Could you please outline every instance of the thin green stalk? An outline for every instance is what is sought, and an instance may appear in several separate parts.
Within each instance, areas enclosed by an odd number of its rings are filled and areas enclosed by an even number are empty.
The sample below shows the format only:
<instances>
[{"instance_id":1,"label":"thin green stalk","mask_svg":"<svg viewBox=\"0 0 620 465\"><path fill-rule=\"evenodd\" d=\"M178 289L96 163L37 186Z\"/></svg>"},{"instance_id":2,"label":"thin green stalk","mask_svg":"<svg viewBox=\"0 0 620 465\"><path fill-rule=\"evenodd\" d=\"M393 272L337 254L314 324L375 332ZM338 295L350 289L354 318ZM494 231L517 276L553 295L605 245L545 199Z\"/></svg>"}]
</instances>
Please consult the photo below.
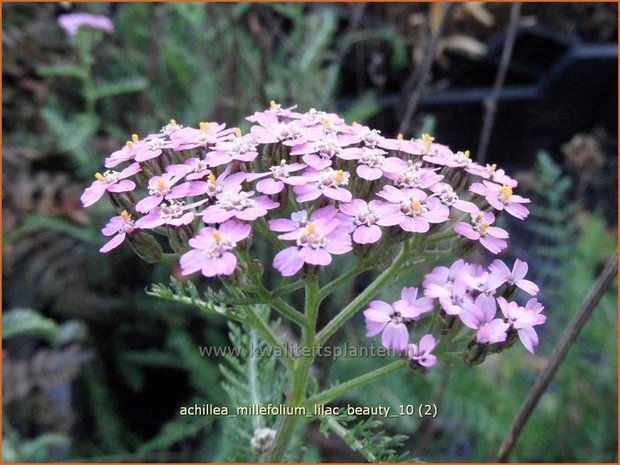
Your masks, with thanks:
<instances>
[{"instance_id":1,"label":"thin green stalk","mask_svg":"<svg viewBox=\"0 0 620 465\"><path fill-rule=\"evenodd\" d=\"M256 314L251 306L247 306L246 309L247 318L246 323L249 325L263 337L265 341L279 350L282 355L281 359L288 369L293 369L294 363L293 359L289 355L282 341L273 332L269 326Z\"/></svg>"},{"instance_id":2,"label":"thin green stalk","mask_svg":"<svg viewBox=\"0 0 620 465\"><path fill-rule=\"evenodd\" d=\"M306 390L310 373L310 369L314 360L314 351L316 339L316 322L320 302L318 285L316 281L312 281L306 285L305 306L305 315L306 323L302 329L302 348L307 350L302 352L302 356L297 362L292 374L290 394L288 404L293 407L302 407L305 403ZM269 462L281 462L296 428L302 417L290 415L282 418L277 431L275 439L268 458Z\"/></svg>"},{"instance_id":3,"label":"thin green stalk","mask_svg":"<svg viewBox=\"0 0 620 465\"><path fill-rule=\"evenodd\" d=\"M322 300L333 293L333 292L353 278L357 276L363 272L369 269L369 267L366 260L361 260L363 261L358 262L356 266L343 274L342 274L321 288L320 293L320 299Z\"/></svg>"},{"instance_id":4,"label":"thin green stalk","mask_svg":"<svg viewBox=\"0 0 620 465\"><path fill-rule=\"evenodd\" d=\"M391 266L384 271L361 293L338 314L318 333L317 338L318 346L322 345L343 325L351 318L366 304L399 272L401 263L406 258L408 250L404 246L395 259Z\"/></svg>"},{"instance_id":5,"label":"thin green stalk","mask_svg":"<svg viewBox=\"0 0 620 465\"><path fill-rule=\"evenodd\" d=\"M335 386L324 391L308 399L306 403L306 408L313 408L314 405L327 403L341 396L348 391L359 387L388 375L392 373L400 370L408 366L407 360L399 359L389 364L360 376Z\"/></svg>"}]
</instances>

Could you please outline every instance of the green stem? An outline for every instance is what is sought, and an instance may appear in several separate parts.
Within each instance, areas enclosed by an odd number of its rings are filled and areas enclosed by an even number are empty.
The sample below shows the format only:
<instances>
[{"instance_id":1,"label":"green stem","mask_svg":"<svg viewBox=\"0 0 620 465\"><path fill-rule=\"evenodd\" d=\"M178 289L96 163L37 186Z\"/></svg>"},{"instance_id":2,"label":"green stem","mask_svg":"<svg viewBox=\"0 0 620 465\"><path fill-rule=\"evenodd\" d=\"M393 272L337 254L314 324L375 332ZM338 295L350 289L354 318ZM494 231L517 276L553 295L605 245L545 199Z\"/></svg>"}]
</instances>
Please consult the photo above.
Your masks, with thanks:
<instances>
[{"instance_id":1,"label":"green stem","mask_svg":"<svg viewBox=\"0 0 620 465\"><path fill-rule=\"evenodd\" d=\"M333 293L337 289L346 283L351 279L357 276L363 272L369 269L368 260L362 260L353 268L343 274L342 274L321 288L320 293L320 299L322 300Z\"/></svg>"},{"instance_id":2,"label":"green stem","mask_svg":"<svg viewBox=\"0 0 620 465\"><path fill-rule=\"evenodd\" d=\"M297 280L291 283L279 286L271 292L272 296L279 297L288 294L297 290L305 286L306 285L306 281L302 279Z\"/></svg>"},{"instance_id":3,"label":"green stem","mask_svg":"<svg viewBox=\"0 0 620 465\"><path fill-rule=\"evenodd\" d=\"M359 387L383 377L387 375L400 370L408 366L407 360L399 359L389 364L360 376L335 386L324 391L308 399L306 403L306 407L312 409L314 405L327 403L341 396L348 391Z\"/></svg>"},{"instance_id":4,"label":"green stem","mask_svg":"<svg viewBox=\"0 0 620 465\"><path fill-rule=\"evenodd\" d=\"M254 309L250 306L245 306L247 318L246 323L263 337L265 341L278 349L282 355L283 362L288 369L293 369L294 363L293 359L289 355L283 343L273 332L269 326L265 323L263 319L255 313Z\"/></svg>"},{"instance_id":5,"label":"green stem","mask_svg":"<svg viewBox=\"0 0 620 465\"><path fill-rule=\"evenodd\" d=\"M296 323L302 327L306 324L306 318L299 311L294 308L284 300L278 297L274 298L267 297L267 303L279 313L284 317Z\"/></svg>"},{"instance_id":6,"label":"green stem","mask_svg":"<svg viewBox=\"0 0 620 465\"><path fill-rule=\"evenodd\" d=\"M300 358L297 362L292 373L291 386L288 404L293 407L302 407L305 403L306 391L311 367L314 360L314 349L316 345L316 323L320 301L318 283L314 280L306 285L305 306L305 324L302 328L302 346L303 350ZM275 439L268 458L269 462L281 462L299 421L304 417L290 415L282 418L277 431Z\"/></svg>"},{"instance_id":7,"label":"green stem","mask_svg":"<svg viewBox=\"0 0 620 465\"><path fill-rule=\"evenodd\" d=\"M318 333L317 338L318 346L322 345L343 325L351 318L381 290L400 270L401 262L406 258L407 252L406 247L403 247L393 262L392 265L385 270L361 293L338 314Z\"/></svg>"}]
</instances>

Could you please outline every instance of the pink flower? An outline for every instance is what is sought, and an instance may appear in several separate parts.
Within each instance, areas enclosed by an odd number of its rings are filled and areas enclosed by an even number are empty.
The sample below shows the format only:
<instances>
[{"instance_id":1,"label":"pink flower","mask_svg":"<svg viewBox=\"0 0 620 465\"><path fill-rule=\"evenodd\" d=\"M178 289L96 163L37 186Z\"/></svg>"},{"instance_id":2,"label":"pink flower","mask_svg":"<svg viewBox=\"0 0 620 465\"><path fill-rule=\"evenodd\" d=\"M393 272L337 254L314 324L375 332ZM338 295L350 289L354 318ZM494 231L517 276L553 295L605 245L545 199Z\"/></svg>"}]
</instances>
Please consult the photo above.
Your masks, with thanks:
<instances>
[{"instance_id":1,"label":"pink flower","mask_svg":"<svg viewBox=\"0 0 620 465\"><path fill-rule=\"evenodd\" d=\"M352 198L351 193L342 186L348 185L350 174L342 170L335 170L331 168L326 169L318 172L310 169L303 174L308 180L308 184L299 185L294 187L294 191L297 195L297 202L303 202L312 201L317 199L322 196L342 202L350 202Z\"/></svg>"},{"instance_id":2,"label":"pink flower","mask_svg":"<svg viewBox=\"0 0 620 465\"><path fill-rule=\"evenodd\" d=\"M438 151L438 155L437 155L432 158L432 162L438 165L447 166L453 168L463 168L469 166L473 163L470 157L470 153L467 149L465 152L459 151L455 153L445 147Z\"/></svg>"},{"instance_id":3,"label":"pink flower","mask_svg":"<svg viewBox=\"0 0 620 465\"><path fill-rule=\"evenodd\" d=\"M401 290L401 300L394 302L393 307L408 319L414 320L418 320L422 314L429 312L433 309L433 298L424 297L418 298L418 289L415 287L406 287Z\"/></svg>"},{"instance_id":4,"label":"pink flower","mask_svg":"<svg viewBox=\"0 0 620 465\"><path fill-rule=\"evenodd\" d=\"M127 211L124 210L120 215L112 217L110 220L102 230L102 233L106 236L115 236L102 247L101 246L100 253L106 253L120 245L124 241L127 234L131 234L136 227L130 215Z\"/></svg>"},{"instance_id":5,"label":"pink flower","mask_svg":"<svg viewBox=\"0 0 620 465\"><path fill-rule=\"evenodd\" d=\"M506 278L503 273L492 268L490 272L485 271L478 275L468 273L464 273L460 276L470 289L475 292L483 294L487 296L491 296L495 295L497 289L506 282Z\"/></svg>"},{"instance_id":6,"label":"pink flower","mask_svg":"<svg viewBox=\"0 0 620 465\"><path fill-rule=\"evenodd\" d=\"M247 121L256 122L261 118L266 115L273 115L286 118L299 117L301 114L291 111L297 108L297 104L287 108L282 108L282 106L273 100L270 101L270 106L268 109L261 112L255 112L252 116L246 117Z\"/></svg>"},{"instance_id":7,"label":"pink flower","mask_svg":"<svg viewBox=\"0 0 620 465\"><path fill-rule=\"evenodd\" d=\"M394 186L401 188L408 188L429 189L443 179L443 176L436 174L434 169L423 168L421 162L414 162L411 160L406 161L408 162L402 161L399 171L395 173L386 172L385 177L393 181Z\"/></svg>"},{"instance_id":8,"label":"pink flower","mask_svg":"<svg viewBox=\"0 0 620 465\"><path fill-rule=\"evenodd\" d=\"M378 141L377 145L382 148L395 151L401 153L405 153L411 155L423 155L423 146L417 141L404 139L400 133L396 139L387 138L383 138L383 140Z\"/></svg>"},{"instance_id":9,"label":"pink flower","mask_svg":"<svg viewBox=\"0 0 620 465\"><path fill-rule=\"evenodd\" d=\"M177 186L176 184L185 176L189 168L182 165L172 165L176 167L169 167L169 171L159 176L155 176L150 179L148 183L148 189L149 195L136 204L136 211L143 213L147 213L160 204L164 199L169 200L178 199L190 195L194 195L198 193L190 193L190 183L184 183Z\"/></svg>"},{"instance_id":10,"label":"pink flower","mask_svg":"<svg viewBox=\"0 0 620 465\"><path fill-rule=\"evenodd\" d=\"M255 114L255 122L259 124L251 127L251 134L256 142L265 144L274 143L282 143L289 146L297 145L307 141L314 130L302 127L298 121L281 122L276 114L269 112Z\"/></svg>"},{"instance_id":11,"label":"pink flower","mask_svg":"<svg viewBox=\"0 0 620 465\"><path fill-rule=\"evenodd\" d=\"M180 257L181 275L187 275L200 270L204 276L209 277L220 275L232 275L237 264L237 259L233 252L238 242L247 238L251 231L250 225L233 221L229 221L220 225L219 229L208 227L201 230L196 237L190 239L189 244L192 249Z\"/></svg>"},{"instance_id":12,"label":"pink flower","mask_svg":"<svg viewBox=\"0 0 620 465\"><path fill-rule=\"evenodd\" d=\"M215 144L230 134L235 133L235 128L225 129L225 124L213 122L201 122L198 129L189 127L185 127L177 130L170 134L171 146L176 150L187 150L198 147L204 147Z\"/></svg>"},{"instance_id":13,"label":"pink flower","mask_svg":"<svg viewBox=\"0 0 620 465\"><path fill-rule=\"evenodd\" d=\"M520 306L515 302L508 303L503 297L499 297L497 300L504 317L504 322L517 331L520 339L525 348L532 354L538 343L538 336L533 326L544 324L547 318L541 313L544 308L535 298L530 299L524 308Z\"/></svg>"},{"instance_id":14,"label":"pink flower","mask_svg":"<svg viewBox=\"0 0 620 465\"><path fill-rule=\"evenodd\" d=\"M358 164L356 171L361 178L372 181L379 179L383 176L384 172L391 173L396 173L404 168L405 162L400 159L393 157L386 158L387 152L378 148L363 147L359 148L344 149L339 155L340 158L347 160L357 160Z\"/></svg>"},{"instance_id":15,"label":"pink flower","mask_svg":"<svg viewBox=\"0 0 620 465\"><path fill-rule=\"evenodd\" d=\"M272 201L266 196L260 196L252 199L254 191L243 192L240 184L226 184L220 193L216 195L216 204L206 208L201 214L206 223L220 223L228 220L234 217L240 220L252 221L267 214L268 210L279 207L279 203Z\"/></svg>"},{"instance_id":16,"label":"pink flower","mask_svg":"<svg viewBox=\"0 0 620 465\"><path fill-rule=\"evenodd\" d=\"M336 157L340 157L343 152L343 145L336 136L329 136L315 141L309 141L293 146L291 151L291 155L301 155L304 162L313 169L319 171L332 166L332 160Z\"/></svg>"},{"instance_id":17,"label":"pink flower","mask_svg":"<svg viewBox=\"0 0 620 465\"><path fill-rule=\"evenodd\" d=\"M252 136L248 134L241 136L241 132L237 130L236 136L228 139L217 142L212 151L207 154L207 159L210 165L214 167L233 162L231 161L250 162L255 160L258 155L256 144Z\"/></svg>"},{"instance_id":18,"label":"pink flower","mask_svg":"<svg viewBox=\"0 0 620 465\"><path fill-rule=\"evenodd\" d=\"M307 226L312 221L316 222L318 220L328 222L331 220L337 215L338 211L334 206L329 205L313 212L309 219L308 214L306 210L292 213L291 219L273 219L268 222L269 227L272 231L286 233L297 231L301 234L301 230ZM299 236L285 236L284 238L295 239ZM283 238L281 234L278 238Z\"/></svg>"},{"instance_id":19,"label":"pink flower","mask_svg":"<svg viewBox=\"0 0 620 465\"><path fill-rule=\"evenodd\" d=\"M449 281L443 284L428 282L424 283L426 297L434 298L438 298L441 307L447 315L453 316L461 314L464 303L472 303L474 299L467 291L467 286L459 273L452 283Z\"/></svg>"},{"instance_id":20,"label":"pink flower","mask_svg":"<svg viewBox=\"0 0 620 465\"><path fill-rule=\"evenodd\" d=\"M489 344L506 341L507 336L507 332L510 326L501 319L494 319L496 312L496 304L494 298L489 298L483 294L476 298L475 303L463 303L463 310L459 316L464 325L477 331L476 340L481 343Z\"/></svg>"},{"instance_id":21,"label":"pink flower","mask_svg":"<svg viewBox=\"0 0 620 465\"><path fill-rule=\"evenodd\" d=\"M338 228L340 223L336 217L331 219L327 216L311 222L301 229L280 235L279 238L296 240L296 246L289 247L279 252L274 258L273 264L275 268L279 270L283 276L291 276L297 273L305 264L323 266L329 265L332 259L331 255L339 255L344 254L352 250L350 235Z\"/></svg>"},{"instance_id":22,"label":"pink flower","mask_svg":"<svg viewBox=\"0 0 620 465\"><path fill-rule=\"evenodd\" d=\"M203 200L185 205L183 201L171 200L167 202L162 202L159 206L154 208L146 215L136 221L135 226L141 229L153 229L163 225L178 226L190 224L194 219L195 213L189 210L208 201L208 198Z\"/></svg>"},{"instance_id":23,"label":"pink flower","mask_svg":"<svg viewBox=\"0 0 620 465\"><path fill-rule=\"evenodd\" d=\"M98 173L94 174L96 179L90 187L86 189L81 198L84 207L89 207L95 203L107 192L120 193L134 190L136 186L134 182L126 179L135 174L141 170L139 163L134 163L122 171L118 172L111 170L105 171L104 174Z\"/></svg>"},{"instance_id":24,"label":"pink flower","mask_svg":"<svg viewBox=\"0 0 620 465\"><path fill-rule=\"evenodd\" d=\"M508 185L500 185L486 181L482 183L475 183L470 186L470 191L483 196L494 209L501 210L505 210L511 215L519 219L525 219L529 214L529 210L521 204L530 202L530 200L517 195L513 195L512 187Z\"/></svg>"},{"instance_id":25,"label":"pink flower","mask_svg":"<svg viewBox=\"0 0 620 465\"><path fill-rule=\"evenodd\" d=\"M528 269L528 264L520 259L516 259L511 271L506 264L500 260L495 259L491 265L491 269L503 275L510 285L515 285L530 295L535 296L539 290L538 286L534 282L524 279L523 279L527 273Z\"/></svg>"},{"instance_id":26,"label":"pink flower","mask_svg":"<svg viewBox=\"0 0 620 465\"><path fill-rule=\"evenodd\" d=\"M383 190L376 194L388 201L386 212L376 223L383 226L388 226L399 225L404 231L423 233L427 232L430 228L430 223L441 223L447 221L449 217L449 209L438 199L434 197L428 197L426 193L418 189L405 189L399 190L392 186L384 186Z\"/></svg>"},{"instance_id":27,"label":"pink flower","mask_svg":"<svg viewBox=\"0 0 620 465\"><path fill-rule=\"evenodd\" d=\"M472 240L477 240L489 251L496 254L507 247L507 243L504 239L508 239L508 233L504 230L498 227L490 226L495 220L495 215L491 212L480 212L471 214L472 219L470 224L461 222L454 225L454 231L458 234Z\"/></svg>"},{"instance_id":28,"label":"pink flower","mask_svg":"<svg viewBox=\"0 0 620 465\"><path fill-rule=\"evenodd\" d=\"M444 205L455 208L463 212L470 213L475 213L479 210L477 206L471 202L460 200L451 185L446 183L440 182L432 186L431 189Z\"/></svg>"},{"instance_id":29,"label":"pink flower","mask_svg":"<svg viewBox=\"0 0 620 465\"><path fill-rule=\"evenodd\" d=\"M114 27L111 19L105 16L86 13L71 13L67 14L64 14L58 17L58 23L66 32L71 37L76 36L80 28L85 26L101 30L110 34L114 32Z\"/></svg>"},{"instance_id":30,"label":"pink flower","mask_svg":"<svg viewBox=\"0 0 620 465\"><path fill-rule=\"evenodd\" d=\"M283 159L279 165L270 167L270 171L265 173L256 173L248 174L246 181L251 181L267 177L267 179L263 179L257 183L256 190L264 194L272 195L281 192L285 187L285 185L301 185L308 182L307 178L300 176L290 176L291 172L299 171L307 166L300 163L287 164Z\"/></svg>"},{"instance_id":31,"label":"pink flower","mask_svg":"<svg viewBox=\"0 0 620 465\"><path fill-rule=\"evenodd\" d=\"M353 241L359 244L369 244L376 243L381 238L382 234L381 228L376 223L382 212L382 202L375 200L369 202L359 199L354 199L349 203L344 203L339 206L340 210L344 215L341 217L349 232L353 232Z\"/></svg>"},{"instance_id":32,"label":"pink flower","mask_svg":"<svg viewBox=\"0 0 620 465\"><path fill-rule=\"evenodd\" d=\"M430 352L436 347L436 341L433 335L427 334L421 338L418 346L414 343L408 344L406 348L406 352L408 357L422 367L429 368L435 365L438 358Z\"/></svg>"},{"instance_id":33,"label":"pink flower","mask_svg":"<svg viewBox=\"0 0 620 465\"><path fill-rule=\"evenodd\" d=\"M506 175L505 171L502 169L498 169L496 164L491 165L487 164L484 167L475 162L466 167L467 172L502 185L506 185L514 189L518 185L517 181Z\"/></svg>"},{"instance_id":34,"label":"pink flower","mask_svg":"<svg viewBox=\"0 0 620 465\"><path fill-rule=\"evenodd\" d=\"M407 346L409 338L409 334L405 322L407 315L408 308L403 306L400 311L385 302L376 300L370 303L369 308L364 311L364 315L367 329L367 336L372 337L383 331L382 338L382 345L388 349L394 349L398 351L403 351ZM401 313L403 310L405 314Z\"/></svg>"}]
</instances>

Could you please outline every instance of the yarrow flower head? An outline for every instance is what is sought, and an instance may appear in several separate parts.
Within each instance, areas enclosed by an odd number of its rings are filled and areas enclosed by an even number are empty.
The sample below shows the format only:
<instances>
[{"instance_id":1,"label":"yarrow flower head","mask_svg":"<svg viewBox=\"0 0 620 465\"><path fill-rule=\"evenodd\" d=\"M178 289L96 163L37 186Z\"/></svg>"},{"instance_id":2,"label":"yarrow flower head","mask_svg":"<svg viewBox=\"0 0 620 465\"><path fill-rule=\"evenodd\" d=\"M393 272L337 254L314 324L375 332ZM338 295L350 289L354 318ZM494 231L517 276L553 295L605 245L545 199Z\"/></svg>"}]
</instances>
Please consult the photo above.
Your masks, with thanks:
<instances>
[{"instance_id":1,"label":"yarrow flower head","mask_svg":"<svg viewBox=\"0 0 620 465\"><path fill-rule=\"evenodd\" d=\"M381 334L381 345L396 352L413 367L431 368L447 353L462 353L466 363L479 363L487 353L502 351L518 338L531 353L539 342L536 327L545 322L542 303L532 297L524 305L520 292L536 297L539 291L537 284L525 278L529 265L517 258L511 266L498 258L486 267L458 258L454 263L435 267L424 277L421 288L405 282L398 295L389 297L389 283L409 268L419 270L427 259L461 253L479 243L482 251L498 254L508 247L509 233L495 224L498 215L506 214L525 220L529 200L516 194L518 183L495 165L478 165L468 150L452 150L426 133L416 139L390 135L358 123L349 124L337 114L314 109L304 112L272 102L268 108L246 117L252 126L247 133L217 121L204 121L193 127L171 120L159 130L143 137L134 134L104 161L107 170L99 173L80 199L86 208L107 195L118 210L101 230L108 239L100 251L108 252L127 240L136 253L147 261L178 259L181 274L223 279L229 291L233 285L240 296L256 302L271 303L304 285L308 291L306 303L316 305L346 281L364 272L380 271L380 284L371 284L343 311L346 315L335 320L340 324L362 309L368 337ZM268 290L263 282L273 277L274 271L283 277L278 289ZM327 278L325 269L337 260L342 264L337 275ZM278 310L295 321L296 313L280 302ZM380 289L386 294L385 301L375 297ZM154 234L167 236L169 249L161 239Z\"/></svg>"}]
</instances>

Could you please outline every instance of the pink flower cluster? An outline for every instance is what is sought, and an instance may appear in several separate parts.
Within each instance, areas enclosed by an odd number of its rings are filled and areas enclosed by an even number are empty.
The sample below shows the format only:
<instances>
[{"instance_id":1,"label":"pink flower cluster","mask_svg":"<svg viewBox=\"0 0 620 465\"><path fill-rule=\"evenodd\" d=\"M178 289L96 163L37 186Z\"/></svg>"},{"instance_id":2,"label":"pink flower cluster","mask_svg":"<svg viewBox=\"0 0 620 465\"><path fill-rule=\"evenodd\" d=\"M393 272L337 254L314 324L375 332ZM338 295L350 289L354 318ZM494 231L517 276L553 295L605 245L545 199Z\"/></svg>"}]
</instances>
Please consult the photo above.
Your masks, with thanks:
<instances>
[{"instance_id":1,"label":"pink flower cluster","mask_svg":"<svg viewBox=\"0 0 620 465\"><path fill-rule=\"evenodd\" d=\"M426 134L419 139L387 138L378 131L356 123L350 125L337 115L313 109L304 113L272 103L271 108L246 118L252 123L249 133L214 122L201 122L198 128L184 127L173 120L159 131L142 138L134 134L125 146L110 155L105 162L106 172L96 174L96 179L81 198L85 207L94 204L106 193L125 215L107 225L103 233L115 236L102 251L107 252L133 233L182 231L187 249L179 261L184 275L199 270L206 276L233 274L234 269L231 265L237 244L251 235L253 223L267 218L269 227L281 240L293 242L275 256L273 264L284 276L293 276L306 266L328 266L334 255L346 254L355 248L393 244L411 234L423 234L443 226L497 254L506 247L507 232L493 225L495 218L493 210L506 212L520 219L527 217L526 199L512 193L517 183L494 165L481 166L471 160L468 152L453 152ZM452 187L453 179L463 181L469 177L480 178L467 189ZM248 234L228 234L249 224ZM216 244L207 248L205 241Z\"/></svg>"},{"instance_id":2,"label":"pink flower cluster","mask_svg":"<svg viewBox=\"0 0 620 465\"><path fill-rule=\"evenodd\" d=\"M386 348L404 352L410 355L413 346L409 342L409 326L421 325L420 321L437 306L446 319L457 319L466 327L475 331L475 342L486 345L505 343L515 332L528 352L533 352L538 343L538 336L534 327L545 323L546 317L541 313L544 308L535 297L530 298L524 306L507 299L519 288L534 297L538 292L538 286L525 278L528 270L528 264L517 258L511 270L502 260L494 260L487 269L459 259L449 267L440 266L433 269L423 280L424 297L418 298L418 290L414 288L403 288L401 299L391 304L381 301L372 301L364 313L368 337L382 333L382 345ZM418 351L424 346L427 356L435 345L433 336L429 334L422 337ZM435 358L426 358L422 366L432 366ZM501 312L498 317L497 306Z\"/></svg>"}]
</instances>

